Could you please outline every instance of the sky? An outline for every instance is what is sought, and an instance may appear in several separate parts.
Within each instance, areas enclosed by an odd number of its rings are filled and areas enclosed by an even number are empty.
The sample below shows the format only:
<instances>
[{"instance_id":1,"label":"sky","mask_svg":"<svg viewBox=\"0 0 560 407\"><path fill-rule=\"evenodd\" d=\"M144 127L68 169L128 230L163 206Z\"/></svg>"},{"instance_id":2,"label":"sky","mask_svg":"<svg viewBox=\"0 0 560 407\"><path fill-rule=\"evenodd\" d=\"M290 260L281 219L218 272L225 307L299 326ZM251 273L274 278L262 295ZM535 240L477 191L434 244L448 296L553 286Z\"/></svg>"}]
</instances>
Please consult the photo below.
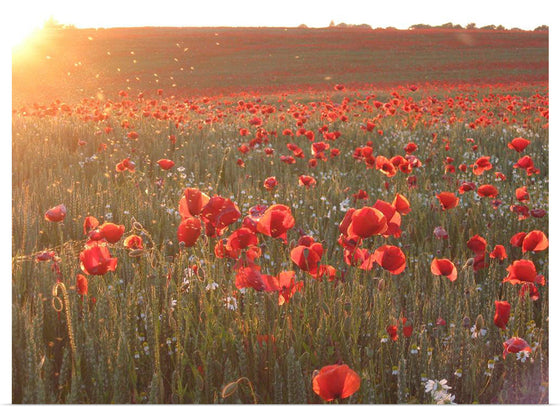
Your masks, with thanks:
<instances>
[{"instance_id":1,"label":"sky","mask_svg":"<svg viewBox=\"0 0 560 407\"><path fill-rule=\"evenodd\" d=\"M540 25L551 22L550 0L521 1L517 0L472 0L468 1L434 0L415 1L403 0L396 2L385 0L325 0L321 1L289 0L272 1L240 0L233 1L217 0L195 1L183 0L151 1L139 0L133 1L97 0L93 3L76 0L21 1L11 3L9 11L11 29L20 31L39 26L51 16L63 24L72 24L80 28L142 26L279 26L292 27L304 24L310 27L326 27L331 22L353 24L370 24L373 28L389 26L404 29L419 23L437 25L449 22L464 25L473 22L479 27L492 24L531 30Z\"/></svg>"}]
</instances>

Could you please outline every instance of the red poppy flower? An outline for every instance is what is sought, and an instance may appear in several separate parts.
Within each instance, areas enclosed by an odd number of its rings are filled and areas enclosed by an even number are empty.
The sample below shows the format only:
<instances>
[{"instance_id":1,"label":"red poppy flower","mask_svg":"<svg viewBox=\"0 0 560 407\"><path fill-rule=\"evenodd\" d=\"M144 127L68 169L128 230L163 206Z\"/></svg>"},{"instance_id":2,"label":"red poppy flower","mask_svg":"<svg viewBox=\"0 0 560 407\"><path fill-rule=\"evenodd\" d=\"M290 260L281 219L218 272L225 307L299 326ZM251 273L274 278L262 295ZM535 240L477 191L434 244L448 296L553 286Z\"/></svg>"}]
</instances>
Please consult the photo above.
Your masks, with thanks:
<instances>
[{"instance_id":1,"label":"red poppy flower","mask_svg":"<svg viewBox=\"0 0 560 407\"><path fill-rule=\"evenodd\" d=\"M260 266L253 264L252 265L238 269L235 280L235 284L238 289L247 288L252 288L258 291L263 291L267 290L267 286L260 271Z\"/></svg>"},{"instance_id":2,"label":"red poppy flower","mask_svg":"<svg viewBox=\"0 0 560 407\"><path fill-rule=\"evenodd\" d=\"M216 243L214 249L214 253L217 258L224 258L226 257L234 259L238 259L241 254L241 250L235 250L227 247L227 239L219 239ZM234 269L238 269L241 267L245 266L245 263L240 263L238 267L234 265Z\"/></svg>"},{"instance_id":3,"label":"red poppy flower","mask_svg":"<svg viewBox=\"0 0 560 407\"><path fill-rule=\"evenodd\" d=\"M467 247L476 254L483 253L486 251L487 243L485 239L478 235L474 235L476 236L471 237L467 243Z\"/></svg>"},{"instance_id":4,"label":"red poppy flower","mask_svg":"<svg viewBox=\"0 0 560 407\"><path fill-rule=\"evenodd\" d=\"M45 250L36 256L35 259L36 262L40 262L53 260L56 255L56 252L54 251L49 251Z\"/></svg>"},{"instance_id":5,"label":"red poppy flower","mask_svg":"<svg viewBox=\"0 0 560 407\"><path fill-rule=\"evenodd\" d=\"M506 326L509 320L511 305L506 301L495 301L495 307L494 324L501 329L506 329Z\"/></svg>"},{"instance_id":6,"label":"red poppy flower","mask_svg":"<svg viewBox=\"0 0 560 407\"><path fill-rule=\"evenodd\" d=\"M530 200L530 197L527 191L527 187L526 186L522 186L522 187L516 189L515 193L516 195L516 199L520 202L526 202Z\"/></svg>"},{"instance_id":7,"label":"red poppy flower","mask_svg":"<svg viewBox=\"0 0 560 407\"><path fill-rule=\"evenodd\" d=\"M135 235L130 235L125 239L123 243L124 247L128 249L133 250L143 249L143 240L141 236Z\"/></svg>"},{"instance_id":8,"label":"red poppy flower","mask_svg":"<svg viewBox=\"0 0 560 407\"><path fill-rule=\"evenodd\" d=\"M498 191L496 187L492 185L486 184L481 186L477 189L477 194L482 197L489 197L493 198L497 197L498 193Z\"/></svg>"},{"instance_id":9,"label":"red poppy flower","mask_svg":"<svg viewBox=\"0 0 560 407\"><path fill-rule=\"evenodd\" d=\"M385 237L392 236L399 238L401 234L401 228L400 230L401 220L401 216L400 214L393 205L381 200L377 200L373 207L373 208L378 210L382 212L385 217L387 221L387 230L381 234Z\"/></svg>"},{"instance_id":10,"label":"red poppy flower","mask_svg":"<svg viewBox=\"0 0 560 407\"><path fill-rule=\"evenodd\" d=\"M158 164L162 169L167 170L171 169L175 164L174 161L167 159L161 159L157 161Z\"/></svg>"},{"instance_id":11,"label":"red poppy flower","mask_svg":"<svg viewBox=\"0 0 560 407\"><path fill-rule=\"evenodd\" d=\"M182 220L178 228L177 233L177 237L179 242L183 242L185 245L185 247L190 247L194 246L197 240L201 233L201 220L195 217L190 217Z\"/></svg>"},{"instance_id":12,"label":"red poppy flower","mask_svg":"<svg viewBox=\"0 0 560 407\"><path fill-rule=\"evenodd\" d=\"M491 158L488 156L484 156L479 158L478 158L475 163L471 166L473 169L473 173L478 176L489 170L493 168L493 167L489 160Z\"/></svg>"},{"instance_id":13,"label":"red poppy flower","mask_svg":"<svg viewBox=\"0 0 560 407\"><path fill-rule=\"evenodd\" d=\"M515 138L509 143L508 144L508 148L510 149L514 149L518 152L522 152L530 143L530 141L520 137L516 138Z\"/></svg>"},{"instance_id":14,"label":"red poppy flower","mask_svg":"<svg viewBox=\"0 0 560 407\"><path fill-rule=\"evenodd\" d=\"M290 208L281 204L275 204L268 207L260 218L257 224L257 231L267 236L281 239L287 244L287 231L295 225L295 221L292 215Z\"/></svg>"},{"instance_id":15,"label":"red poppy flower","mask_svg":"<svg viewBox=\"0 0 560 407\"><path fill-rule=\"evenodd\" d=\"M99 231L101 234L102 238L104 238L110 243L115 243L119 241L124 233L125 229L125 225L118 225L111 223L106 222L99 227Z\"/></svg>"},{"instance_id":16,"label":"red poppy flower","mask_svg":"<svg viewBox=\"0 0 560 407\"><path fill-rule=\"evenodd\" d=\"M316 185L316 179L311 176L305 175L301 175L299 178L299 186L305 186L308 188Z\"/></svg>"},{"instance_id":17,"label":"red poppy flower","mask_svg":"<svg viewBox=\"0 0 560 407\"><path fill-rule=\"evenodd\" d=\"M519 291L519 297L524 298L526 293L528 292L529 298L533 301L537 301L540 297L538 290L534 283L524 283Z\"/></svg>"},{"instance_id":18,"label":"red poppy flower","mask_svg":"<svg viewBox=\"0 0 560 407\"><path fill-rule=\"evenodd\" d=\"M533 230L525 235L522 245L522 252L524 253L528 251L536 252L546 250L549 245L548 240L546 236L542 231L538 230Z\"/></svg>"},{"instance_id":19,"label":"red poppy flower","mask_svg":"<svg viewBox=\"0 0 560 407\"><path fill-rule=\"evenodd\" d=\"M397 341L398 339L398 329L397 325L389 325L391 326L387 326L386 330L390 337L393 341Z\"/></svg>"},{"instance_id":20,"label":"red poppy flower","mask_svg":"<svg viewBox=\"0 0 560 407\"><path fill-rule=\"evenodd\" d=\"M524 339L517 337L512 337L503 343L504 348L503 355L504 360L508 353L517 353L523 351L531 352L532 350L528 343Z\"/></svg>"},{"instance_id":21,"label":"red poppy flower","mask_svg":"<svg viewBox=\"0 0 560 407\"><path fill-rule=\"evenodd\" d=\"M457 278L457 270L454 264L450 260L446 259L440 259L434 258L431 264L431 272L435 275L441 275L445 276L451 280L449 281L455 281Z\"/></svg>"},{"instance_id":22,"label":"red poppy flower","mask_svg":"<svg viewBox=\"0 0 560 407\"><path fill-rule=\"evenodd\" d=\"M404 149L407 154L411 154L416 151L418 147L415 143L411 142L409 142L405 147Z\"/></svg>"},{"instance_id":23,"label":"red poppy flower","mask_svg":"<svg viewBox=\"0 0 560 407\"><path fill-rule=\"evenodd\" d=\"M247 248L250 246L254 246L258 244L258 239L254 231L249 228L245 227L241 227L233 232L227 239L227 248L230 250L242 250Z\"/></svg>"},{"instance_id":24,"label":"red poppy flower","mask_svg":"<svg viewBox=\"0 0 560 407\"><path fill-rule=\"evenodd\" d=\"M441 206L443 210L448 210L454 208L458 205L459 201L459 198L454 195L456 194L449 192L441 192L440 194L436 195L440 202Z\"/></svg>"},{"instance_id":25,"label":"red poppy flower","mask_svg":"<svg viewBox=\"0 0 560 407\"><path fill-rule=\"evenodd\" d=\"M387 220L381 211L372 207L365 207L353 212L350 224L347 230L347 234L350 236L357 236L361 238L367 238L374 235L383 233L388 229Z\"/></svg>"},{"instance_id":26,"label":"red poppy flower","mask_svg":"<svg viewBox=\"0 0 560 407\"><path fill-rule=\"evenodd\" d=\"M525 205L511 205L510 207L510 211L517 214L518 216L518 220L522 220L526 219L530 216L529 212L529 208Z\"/></svg>"},{"instance_id":27,"label":"red poppy flower","mask_svg":"<svg viewBox=\"0 0 560 407\"><path fill-rule=\"evenodd\" d=\"M385 157L380 155L376 157L375 163L376 169L383 173L384 174L388 177L392 177L396 175L397 171L397 169L390 160L389 160Z\"/></svg>"},{"instance_id":28,"label":"red poppy flower","mask_svg":"<svg viewBox=\"0 0 560 407\"><path fill-rule=\"evenodd\" d=\"M290 258L301 270L312 273L315 273L317 269L323 253L323 247L321 243L312 243L308 245L299 245L292 249L290 253Z\"/></svg>"},{"instance_id":29,"label":"red poppy flower","mask_svg":"<svg viewBox=\"0 0 560 407\"><path fill-rule=\"evenodd\" d=\"M90 241L86 244L86 248L79 254L81 270L86 274L91 275L103 275L110 271L115 271L118 259L116 258L112 258L108 248L106 242L102 241Z\"/></svg>"},{"instance_id":30,"label":"red poppy flower","mask_svg":"<svg viewBox=\"0 0 560 407\"><path fill-rule=\"evenodd\" d=\"M490 258L495 258L501 261L502 261L508 257L506 251L505 247L502 245L496 245L493 250L490 254Z\"/></svg>"},{"instance_id":31,"label":"red poppy flower","mask_svg":"<svg viewBox=\"0 0 560 407\"><path fill-rule=\"evenodd\" d=\"M199 215L203 208L206 206L210 199L210 197L196 188L186 188L181 199L179 203L179 211L182 217L182 218L186 218Z\"/></svg>"},{"instance_id":32,"label":"red poppy flower","mask_svg":"<svg viewBox=\"0 0 560 407\"><path fill-rule=\"evenodd\" d=\"M87 216L84 220L83 228L85 236L86 235L88 234L99 226L99 222L95 217L91 216Z\"/></svg>"},{"instance_id":33,"label":"red poppy flower","mask_svg":"<svg viewBox=\"0 0 560 407\"><path fill-rule=\"evenodd\" d=\"M531 157L527 155L522 157L521 157L513 167L516 168L520 168L526 170L527 175L530 176L533 174L539 174L540 170L534 167L534 163Z\"/></svg>"},{"instance_id":34,"label":"red poppy flower","mask_svg":"<svg viewBox=\"0 0 560 407\"><path fill-rule=\"evenodd\" d=\"M547 212L546 210L542 209L532 209L531 211L530 209L530 214L532 217L539 218L546 216Z\"/></svg>"},{"instance_id":35,"label":"red poppy flower","mask_svg":"<svg viewBox=\"0 0 560 407\"><path fill-rule=\"evenodd\" d=\"M303 288L303 282L301 281L296 283L295 278L295 271L282 271L276 276L262 275L263 279L264 279L267 286L267 291L278 291L279 296L278 299L278 305L282 305L288 302L295 293L299 291Z\"/></svg>"},{"instance_id":36,"label":"red poppy flower","mask_svg":"<svg viewBox=\"0 0 560 407\"><path fill-rule=\"evenodd\" d=\"M124 159L116 165L116 171L119 172L127 171L127 170L132 173L136 172L135 171L135 163L128 158Z\"/></svg>"},{"instance_id":37,"label":"red poppy flower","mask_svg":"<svg viewBox=\"0 0 560 407\"><path fill-rule=\"evenodd\" d=\"M473 270L476 272L480 270L484 269L489 266L488 265L485 261L486 257L484 252L480 253L477 253L474 258L473 266Z\"/></svg>"},{"instance_id":38,"label":"red poppy flower","mask_svg":"<svg viewBox=\"0 0 560 407\"><path fill-rule=\"evenodd\" d=\"M265 189L269 191L271 191L275 189L277 187L278 183L276 177L270 177L266 178L263 184Z\"/></svg>"},{"instance_id":39,"label":"red poppy flower","mask_svg":"<svg viewBox=\"0 0 560 407\"><path fill-rule=\"evenodd\" d=\"M496 181L497 180L505 181L508 178L501 172L495 172Z\"/></svg>"},{"instance_id":40,"label":"red poppy flower","mask_svg":"<svg viewBox=\"0 0 560 407\"><path fill-rule=\"evenodd\" d=\"M60 204L46 211L45 215L44 216L47 221L54 222L59 222L63 221L65 217L67 212L66 208L64 204Z\"/></svg>"},{"instance_id":41,"label":"red poppy flower","mask_svg":"<svg viewBox=\"0 0 560 407\"><path fill-rule=\"evenodd\" d=\"M530 260L523 259L515 261L506 269L509 273L507 277L501 282L509 282L514 285L517 284L522 284L526 282L535 283L543 285L545 284L545 279L543 275L537 273L536 268L533 262Z\"/></svg>"},{"instance_id":42,"label":"red poppy flower","mask_svg":"<svg viewBox=\"0 0 560 407\"><path fill-rule=\"evenodd\" d=\"M406 197L399 193L397 193L392 203L392 204L401 215L405 215L409 213L411 211L410 204Z\"/></svg>"},{"instance_id":43,"label":"red poppy flower","mask_svg":"<svg viewBox=\"0 0 560 407\"><path fill-rule=\"evenodd\" d=\"M360 387L360 383L361 381L359 375L351 369L345 364L340 365L329 365L322 368L320 370L313 378L313 391L325 401L331 401L335 399L343 399L348 397L355 393Z\"/></svg>"},{"instance_id":44,"label":"red poppy flower","mask_svg":"<svg viewBox=\"0 0 560 407\"><path fill-rule=\"evenodd\" d=\"M202 210L200 214L205 225L205 229L207 237L213 237L220 236L228 226L236 221L241 217L241 213L234 202L229 199L216 195L214 195L207 203Z\"/></svg>"},{"instance_id":45,"label":"red poppy flower","mask_svg":"<svg viewBox=\"0 0 560 407\"><path fill-rule=\"evenodd\" d=\"M369 196L365 190L359 189L359 191L351 196L353 196L353 201L355 202L359 200L365 200L369 199Z\"/></svg>"},{"instance_id":46,"label":"red poppy flower","mask_svg":"<svg viewBox=\"0 0 560 407\"><path fill-rule=\"evenodd\" d=\"M286 156L282 155L280 158L281 161L287 164L294 164L296 162L294 157L292 156Z\"/></svg>"},{"instance_id":47,"label":"red poppy flower","mask_svg":"<svg viewBox=\"0 0 560 407\"><path fill-rule=\"evenodd\" d=\"M510 240L510 244L515 247L522 247L523 241L525 237L528 234L525 232L520 232L516 234L512 236L512 237Z\"/></svg>"},{"instance_id":48,"label":"red poppy flower","mask_svg":"<svg viewBox=\"0 0 560 407\"><path fill-rule=\"evenodd\" d=\"M88 282L87 278L83 275L82 274L78 274L76 280L76 289L78 294L83 296L88 294Z\"/></svg>"},{"instance_id":49,"label":"red poppy flower","mask_svg":"<svg viewBox=\"0 0 560 407\"><path fill-rule=\"evenodd\" d=\"M458 191L460 194L464 194L466 192L471 191L476 189L476 184L472 182L463 182L460 186L458 190Z\"/></svg>"},{"instance_id":50,"label":"red poppy flower","mask_svg":"<svg viewBox=\"0 0 560 407\"><path fill-rule=\"evenodd\" d=\"M406 266L406 257L400 248L396 246L385 245L380 247L374 252L373 256L373 260L386 270L395 275L402 273Z\"/></svg>"},{"instance_id":51,"label":"red poppy flower","mask_svg":"<svg viewBox=\"0 0 560 407\"><path fill-rule=\"evenodd\" d=\"M330 282L341 279L341 273L332 266L330 265L323 264L319 266L316 272L307 272L312 278L320 280L324 276L326 276L328 281Z\"/></svg>"},{"instance_id":52,"label":"red poppy flower","mask_svg":"<svg viewBox=\"0 0 560 407\"><path fill-rule=\"evenodd\" d=\"M406 338L411 336L413 331L413 327L409 320L407 323L407 318L403 317L398 321L402 324L403 334ZM391 326L387 326L386 330L387 332L390 336L393 341L397 341L398 339L398 329L397 325L389 325Z\"/></svg>"},{"instance_id":53,"label":"red poppy flower","mask_svg":"<svg viewBox=\"0 0 560 407\"><path fill-rule=\"evenodd\" d=\"M139 136L137 132L133 131L130 131L127 135L128 138L133 140L137 140Z\"/></svg>"}]
</instances>

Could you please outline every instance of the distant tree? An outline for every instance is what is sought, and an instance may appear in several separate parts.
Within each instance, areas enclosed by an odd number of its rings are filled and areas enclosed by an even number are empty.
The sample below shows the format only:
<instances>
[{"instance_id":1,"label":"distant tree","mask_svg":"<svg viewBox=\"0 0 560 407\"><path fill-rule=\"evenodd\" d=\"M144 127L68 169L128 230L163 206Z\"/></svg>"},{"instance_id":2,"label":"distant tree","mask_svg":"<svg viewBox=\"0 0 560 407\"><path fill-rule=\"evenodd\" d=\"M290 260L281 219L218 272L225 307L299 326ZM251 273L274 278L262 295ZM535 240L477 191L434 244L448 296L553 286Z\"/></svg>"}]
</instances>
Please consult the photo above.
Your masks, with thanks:
<instances>
[{"instance_id":1,"label":"distant tree","mask_svg":"<svg viewBox=\"0 0 560 407\"><path fill-rule=\"evenodd\" d=\"M345 23L342 22L337 25L335 26L338 28L346 28L349 26Z\"/></svg>"},{"instance_id":2,"label":"distant tree","mask_svg":"<svg viewBox=\"0 0 560 407\"><path fill-rule=\"evenodd\" d=\"M542 25L537 27L533 30L536 31L548 31L549 29L548 25Z\"/></svg>"},{"instance_id":3,"label":"distant tree","mask_svg":"<svg viewBox=\"0 0 560 407\"><path fill-rule=\"evenodd\" d=\"M498 25L496 28L496 30L505 30L505 27L502 25Z\"/></svg>"},{"instance_id":4,"label":"distant tree","mask_svg":"<svg viewBox=\"0 0 560 407\"><path fill-rule=\"evenodd\" d=\"M62 25L52 16L50 16L44 23L43 27L48 30L49 29L57 29L62 27Z\"/></svg>"},{"instance_id":5,"label":"distant tree","mask_svg":"<svg viewBox=\"0 0 560 407\"><path fill-rule=\"evenodd\" d=\"M365 24L356 25L357 28L368 29L372 29L371 25L367 24L363 23Z\"/></svg>"},{"instance_id":6,"label":"distant tree","mask_svg":"<svg viewBox=\"0 0 560 407\"><path fill-rule=\"evenodd\" d=\"M494 25L486 25L488 26L481 27L481 29L486 30L495 30L496 28L496 26Z\"/></svg>"},{"instance_id":7,"label":"distant tree","mask_svg":"<svg viewBox=\"0 0 560 407\"><path fill-rule=\"evenodd\" d=\"M329 23L329 28L334 28L336 26L334 20L331 20L330 25Z\"/></svg>"},{"instance_id":8,"label":"distant tree","mask_svg":"<svg viewBox=\"0 0 560 407\"><path fill-rule=\"evenodd\" d=\"M476 24L474 23L469 23L468 25L467 23L466 29L474 29L476 28Z\"/></svg>"},{"instance_id":9,"label":"distant tree","mask_svg":"<svg viewBox=\"0 0 560 407\"><path fill-rule=\"evenodd\" d=\"M410 25L409 29L429 29L433 27L427 24L416 24L411 26Z\"/></svg>"},{"instance_id":10,"label":"distant tree","mask_svg":"<svg viewBox=\"0 0 560 407\"><path fill-rule=\"evenodd\" d=\"M439 26L436 27L439 28L448 29L453 28L453 24L450 22L448 23L443 24Z\"/></svg>"},{"instance_id":11,"label":"distant tree","mask_svg":"<svg viewBox=\"0 0 560 407\"><path fill-rule=\"evenodd\" d=\"M309 27L305 24L300 24L298 27L299 28L306 29Z\"/></svg>"}]
</instances>

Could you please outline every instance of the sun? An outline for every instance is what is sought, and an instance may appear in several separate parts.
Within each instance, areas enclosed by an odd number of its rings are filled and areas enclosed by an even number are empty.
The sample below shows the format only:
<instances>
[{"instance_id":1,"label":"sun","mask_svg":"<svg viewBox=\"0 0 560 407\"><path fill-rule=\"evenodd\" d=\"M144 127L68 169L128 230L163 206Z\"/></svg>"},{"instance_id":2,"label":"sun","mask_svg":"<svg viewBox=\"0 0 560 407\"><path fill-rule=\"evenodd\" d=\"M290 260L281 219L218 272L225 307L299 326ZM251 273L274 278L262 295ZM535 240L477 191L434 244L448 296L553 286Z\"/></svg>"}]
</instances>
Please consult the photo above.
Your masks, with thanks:
<instances>
[{"instance_id":1,"label":"sun","mask_svg":"<svg viewBox=\"0 0 560 407\"><path fill-rule=\"evenodd\" d=\"M15 52L24 47L27 42L32 38L36 36L39 31L39 27L29 27L21 26L23 27L18 27L11 30L9 32L6 39L12 51Z\"/></svg>"}]
</instances>

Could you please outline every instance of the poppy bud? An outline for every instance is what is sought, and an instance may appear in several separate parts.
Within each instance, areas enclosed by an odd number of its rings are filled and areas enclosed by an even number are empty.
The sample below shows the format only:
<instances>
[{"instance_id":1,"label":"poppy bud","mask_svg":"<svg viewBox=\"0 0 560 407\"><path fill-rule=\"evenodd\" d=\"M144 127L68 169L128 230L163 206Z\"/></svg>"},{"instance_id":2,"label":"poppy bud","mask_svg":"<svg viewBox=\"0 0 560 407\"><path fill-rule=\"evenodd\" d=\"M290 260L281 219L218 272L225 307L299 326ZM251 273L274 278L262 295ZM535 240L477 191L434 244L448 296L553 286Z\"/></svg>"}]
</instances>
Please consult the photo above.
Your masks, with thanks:
<instances>
[{"instance_id":1,"label":"poppy bud","mask_svg":"<svg viewBox=\"0 0 560 407\"><path fill-rule=\"evenodd\" d=\"M133 228L137 229L142 230L144 229L142 225L143 224L138 223L140 222L135 221L133 224Z\"/></svg>"},{"instance_id":2,"label":"poppy bud","mask_svg":"<svg viewBox=\"0 0 560 407\"><path fill-rule=\"evenodd\" d=\"M469 258L465 264L465 267L468 267L473 266L474 262L474 258Z\"/></svg>"},{"instance_id":3,"label":"poppy bud","mask_svg":"<svg viewBox=\"0 0 560 407\"><path fill-rule=\"evenodd\" d=\"M381 278L378 282L378 286L377 287L380 292L384 290L385 288L385 280Z\"/></svg>"},{"instance_id":4,"label":"poppy bud","mask_svg":"<svg viewBox=\"0 0 560 407\"><path fill-rule=\"evenodd\" d=\"M479 314L476 319L475 324L476 330L479 331L485 327L485 323L484 319L481 314Z\"/></svg>"},{"instance_id":5,"label":"poppy bud","mask_svg":"<svg viewBox=\"0 0 560 407\"><path fill-rule=\"evenodd\" d=\"M238 381L237 381L229 383L225 386L224 387L221 394L221 397L225 399L226 398L232 395L237 391L238 385Z\"/></svg>"},{"instance_id":6,"label":"poppy bud","mask_svg":"<svg viewBox=\"0 0 560 407\"><path fill-rule=\"evenodd\" d=\"M471 321L469 317L467 316L466 315L463 319L462 323L462 327L465 328L470 328L471 326Z\"/></svg>"}]
</instances>

